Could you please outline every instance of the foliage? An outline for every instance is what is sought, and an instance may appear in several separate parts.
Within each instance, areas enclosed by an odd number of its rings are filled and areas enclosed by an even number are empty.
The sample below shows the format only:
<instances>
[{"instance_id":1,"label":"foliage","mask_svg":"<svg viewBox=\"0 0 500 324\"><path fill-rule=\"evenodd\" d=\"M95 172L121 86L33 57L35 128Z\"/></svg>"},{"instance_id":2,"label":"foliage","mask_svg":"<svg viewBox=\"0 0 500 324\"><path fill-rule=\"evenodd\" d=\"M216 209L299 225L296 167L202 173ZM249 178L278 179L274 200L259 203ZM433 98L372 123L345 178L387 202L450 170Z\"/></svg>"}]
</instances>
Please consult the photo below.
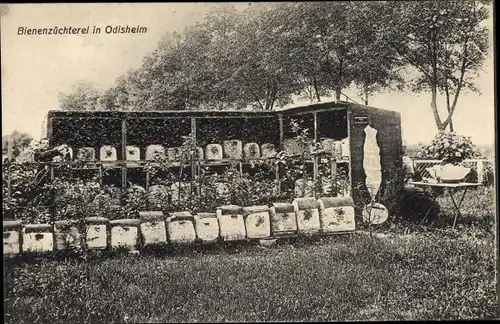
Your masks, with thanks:
<instances>
[{"instance_id":1,"label":"foliage","mask_svg":"<svg viewBox=\"0 0 500 324\"><path fill-rule=\"evenodd\" d=\"M96 86L88 82L80 81L74 85L70 93L67 94L63 93L59 93L59 97L60 109L68 111L89 111L100 110L99 100L101 95L100 92L96 87Z\"/></svg>"},{"instance_id":2,"label":"foliage","mask_svg":"<svg viewBox=\"0 0 500 324\"><path fill-rule=\"evenodd\" d=\"M23 151L30 146L30 144L33 140L32 136L27 133L17 132L19 131L15 131L10 134L2 136L2 155L7 155L9 150L9 145L12 145L12 158L15 159L18 157L22 156Z\"/></svg>"},{"instance_id":3,"label":"foliage","mask_svg":"<svg viewBox=\"0 0 500 324\"><path fill-rule=\"evenodd\" d=\"M482 1L471 0L459 1L448 1L390 2L383 3L380 18L382 22L379 29L385 43L396 51L401 61L416 70L419 76L412 80L412 90L418 92L430 90L432 95L431 106L437 128L443 130L450 126L450 131L453 131L452 120L460 94L466 90L478 91L473 82L475 78L479 73L488 52L489 44L488 40L489 34L488 28L484 24L489 15L489 4ZM440 116L437 105L437 97L439 93L445 96L446 100L447 115L444 121Z\"/></svg>"},{"instance_id":4,"label":"foliage","mask_svg":"<svg viewBox=\"0 0 500 324\"><path fill-rule=\"evenodd\" d=\"M426 145L420 145L417 151L417 156L421 158L434 159L442 160L445 163L451 163L456 164L461 162L466 159L470 159L479 157L479 153L469 137L463 136L454 132L439 131L430 144Z\"/></svg>"}]
</instances>

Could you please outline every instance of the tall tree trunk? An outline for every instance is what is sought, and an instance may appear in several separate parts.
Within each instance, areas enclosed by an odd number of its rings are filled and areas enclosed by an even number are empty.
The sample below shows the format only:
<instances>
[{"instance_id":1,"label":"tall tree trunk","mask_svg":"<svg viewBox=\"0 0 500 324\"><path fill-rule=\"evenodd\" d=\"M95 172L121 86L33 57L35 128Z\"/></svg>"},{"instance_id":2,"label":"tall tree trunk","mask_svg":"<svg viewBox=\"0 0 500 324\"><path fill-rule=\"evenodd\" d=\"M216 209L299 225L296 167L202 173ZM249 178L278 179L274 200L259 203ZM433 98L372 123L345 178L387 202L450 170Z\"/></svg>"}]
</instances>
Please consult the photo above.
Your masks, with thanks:
<instances>
[{"instance_id":1,"label":"tall tree trunk","mask_svg":"<svg viewBox=\"0 0 500 324\"><path fill-rule=\"evenodd\" d=\"M445 126L441 121L437 107L437 86L438 81L437 60L438 60L437 55L437 43L436 36L434 33L433 38L432 46L433 44L432 53L432 64L431 87L431 107L435 121L438 130L444 130Z\"/></svg>"},{"instance_id":2,"label":"tall tree trunk","mask_svg":"<svg viewBox=\"0 0 500 324\"><path fill-rule=\"evenodd\" d=\"M337 86L336 85L335 91L336 97L336 101L340 101L341 99L341 90L342 90L340 86L341 85Z\"/></svg>"},{"instance_id":3,"label":"tall tree trunk","mask_svg":"<svg viewBox=\"0 0 500 324\"><path fill-rule=\"evenodd\" d=\"M448 115L450 115L451 114L450 99L449 89L448 84L448 80L446 80L445 85L445 92L446 96L447 108ZM454 130L452 119L450 119L449 122L449 128L450 132L453 132Z\"/></svg>"},{"instance_id":4,"label":"tall tree trunk","mask_svg":"<svg viewBox=\"0 0 500 324\"><path fill-rule=\"evenodd\" d=\"M368 88L369 87L365 86L364 91L364 104L367 105L368 105L368 96L369 98Z\"/></svg>"},{"instance_id":5,"label":"tall tree trunk","mask_svg":"<svg viewBox=\"0 0 500 324\"><path fill-rule=\"evenodd\" d=\"M315 73L313 73L313 83L314 89L316 96L318 102L321 102L321 100L318 88L317 81Z\"/></svg>"}]
</instances>

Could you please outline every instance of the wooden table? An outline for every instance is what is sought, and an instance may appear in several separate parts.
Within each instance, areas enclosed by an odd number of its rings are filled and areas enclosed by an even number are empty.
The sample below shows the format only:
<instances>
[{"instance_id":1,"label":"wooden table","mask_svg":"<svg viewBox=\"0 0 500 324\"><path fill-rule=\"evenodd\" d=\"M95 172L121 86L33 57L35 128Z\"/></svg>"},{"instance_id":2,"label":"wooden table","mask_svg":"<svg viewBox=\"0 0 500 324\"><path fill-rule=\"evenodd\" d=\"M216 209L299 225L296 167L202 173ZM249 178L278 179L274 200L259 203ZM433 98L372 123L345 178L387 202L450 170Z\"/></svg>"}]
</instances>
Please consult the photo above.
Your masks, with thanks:
<instances>
[{"instance_id":1,"label":"wooden table","mask_svg":"<svg viewBox=\"0 0 500 324\"><path fill-rule=\"evenodd\" d=\"M460 210L465 195L469 188L476 188L482 185L479 183L468 183L464 182L456 183L439 183L417 182L411 182L409 183L418 187L426 188L430 188L432 191L433 200L435 201L439 194L435 194L439 189L448 190L451 199L455 208L455 212L453 225L453 229L455 228L456 222L458 216L462 217ZM457 204L457 202L454 197L454 193L459 192L457 191L463 190L463 194ZM431 205L422 221L423 222L426 218L430 211L432 207Z\"/></svg>"}]
</instances>

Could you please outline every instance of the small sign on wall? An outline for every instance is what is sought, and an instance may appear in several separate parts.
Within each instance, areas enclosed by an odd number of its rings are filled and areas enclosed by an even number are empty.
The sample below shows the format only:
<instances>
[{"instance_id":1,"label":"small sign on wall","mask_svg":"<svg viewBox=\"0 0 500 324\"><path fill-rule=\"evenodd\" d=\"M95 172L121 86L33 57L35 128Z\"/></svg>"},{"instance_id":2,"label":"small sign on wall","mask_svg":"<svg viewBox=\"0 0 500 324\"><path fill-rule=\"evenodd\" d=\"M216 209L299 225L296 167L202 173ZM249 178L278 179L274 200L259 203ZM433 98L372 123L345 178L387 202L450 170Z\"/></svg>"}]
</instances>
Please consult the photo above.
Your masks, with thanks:
<instances>
[{"instance_id":1,"label":"small sign on wall","mask_svg":"<svg viewBox=\"0 0 500 324\"><path fill-rule=\"evenodd\" d=\"M368 125L368 115L357 115L359 116L354 116L354 124L357 125Z\"/></svg>"}]
</instances>

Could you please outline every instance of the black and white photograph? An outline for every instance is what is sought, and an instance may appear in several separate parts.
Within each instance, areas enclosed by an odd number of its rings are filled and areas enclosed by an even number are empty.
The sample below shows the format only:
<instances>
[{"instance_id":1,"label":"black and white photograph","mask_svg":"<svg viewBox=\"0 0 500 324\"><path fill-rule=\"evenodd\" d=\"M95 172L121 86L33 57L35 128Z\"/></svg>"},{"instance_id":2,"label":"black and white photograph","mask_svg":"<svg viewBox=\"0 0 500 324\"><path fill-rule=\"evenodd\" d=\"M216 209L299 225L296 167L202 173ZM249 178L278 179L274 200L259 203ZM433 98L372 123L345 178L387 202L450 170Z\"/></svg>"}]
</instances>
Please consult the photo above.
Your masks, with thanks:
<instances>
[{"instance_id":1,"label":"black and white photograph","mask_svg":"<svg viewBox=\"0 0 500 324\"><path fill-rule=\"evenodd\" d=\"M497 196L495 64L495 2L491 0L366 1L91 3L0 3L2 146L3 282L5 323L139 323L487 320L500 319Z\"/></svg>"}]
</instances>

